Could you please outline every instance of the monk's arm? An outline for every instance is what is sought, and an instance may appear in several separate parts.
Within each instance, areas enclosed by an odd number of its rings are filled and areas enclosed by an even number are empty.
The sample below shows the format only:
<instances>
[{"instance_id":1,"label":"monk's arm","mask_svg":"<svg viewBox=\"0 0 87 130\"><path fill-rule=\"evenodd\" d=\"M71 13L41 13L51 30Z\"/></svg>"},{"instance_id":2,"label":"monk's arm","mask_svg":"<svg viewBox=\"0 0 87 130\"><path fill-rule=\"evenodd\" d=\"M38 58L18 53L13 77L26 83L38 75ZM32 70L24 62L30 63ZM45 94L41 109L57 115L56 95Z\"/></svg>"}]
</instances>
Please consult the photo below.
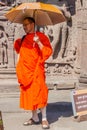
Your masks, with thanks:
<instances>
[{"instance_id":1,"label":"monk's arm","mask_svg":"<svg viewBox=\"0 0 87 130\"><path fill-rule=\"evenodd\" d=\"M14 50L18 53L19 53L21 45L21 39L17 39L16 41L15 39L14 46Z\"/></svg>"},{"instance_id":2,"label":"monk's arm","mask_svg":"<svg viewBox=\"0 0 87 130\"><path fill-rule=\"evenodd\" d=\"M49 58L49 57L52 53L52 48L48 38L47 38L45 35L43 39L45 40L40 40L39 37L36 41L36 42L38 45L41 51L43 61L44 61Z\"/></svg>"}]
</instances>

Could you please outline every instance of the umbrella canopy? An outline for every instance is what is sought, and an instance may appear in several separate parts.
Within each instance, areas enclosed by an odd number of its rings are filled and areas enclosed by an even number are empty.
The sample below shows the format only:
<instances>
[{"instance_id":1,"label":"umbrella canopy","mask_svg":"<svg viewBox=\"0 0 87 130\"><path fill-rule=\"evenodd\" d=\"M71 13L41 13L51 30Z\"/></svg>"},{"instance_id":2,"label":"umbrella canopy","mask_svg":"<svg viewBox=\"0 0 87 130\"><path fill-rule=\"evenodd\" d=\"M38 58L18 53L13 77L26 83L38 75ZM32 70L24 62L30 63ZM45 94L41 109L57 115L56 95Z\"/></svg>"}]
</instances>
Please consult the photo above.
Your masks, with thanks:
<instances>
[{"instance_id":1,"label":"umbrella canopy","mask_svg":"<svg viewBox=\"0 0 87 130\"><path fill-rule=\"evenodd\" d=\"M66 20L62 12L56 7L50 4L47 4L39 2L34 2L32 3L24 3L12 9L5 14L5 17L9 20L14 23L22 23L24 18L30 16L28 17L33 17L35 20L36 25L42 26L47 25L53 25L58 23L63 22Z\"/></svg>"}]
</instances>

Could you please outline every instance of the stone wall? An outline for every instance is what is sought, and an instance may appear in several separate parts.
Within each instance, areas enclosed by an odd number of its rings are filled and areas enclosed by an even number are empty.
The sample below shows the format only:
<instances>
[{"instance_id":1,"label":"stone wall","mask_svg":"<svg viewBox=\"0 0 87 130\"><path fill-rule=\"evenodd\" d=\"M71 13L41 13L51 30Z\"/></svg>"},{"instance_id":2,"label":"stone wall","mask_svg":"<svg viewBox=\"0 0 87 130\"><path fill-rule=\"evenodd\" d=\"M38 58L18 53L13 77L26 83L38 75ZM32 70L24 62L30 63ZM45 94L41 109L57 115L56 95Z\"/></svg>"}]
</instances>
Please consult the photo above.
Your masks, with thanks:
<instances>
[{"instance_id":1,"label":"stone wall","mask_svg":"<svg viewBox=\"0 0 87 130\"><path fill-rule=\"evenodd\" d=\"M66 18L67 19L66 22L65 22L52 26L38 27L39 30L43 29L44 33L49 37L53 49L53 53L51 57L47 60L45 66L47 78L47 82L53 84L59 84L59 82L64 82L62 83L69 82L78 82L81 77L87 76L87 65L86 59L87 55L86 51L87 45L86 46L87 37L86 39L87 29L87 0L36 0L39 1L44 2L52 4L56 6L62 11ZM15 68L17 56L13 48L13 41L18 38L23 36L24 34L22 26L18 24L11 23L2 15L5 13L11 8L23 2L30 2L30 0L13 0L8 4L4 6L1 5L0 8L0 36L2 40L0 40L0 68L2 69L6 69ZM2 45L3 43L3 47Z\"/></svg>"}]
</instances>

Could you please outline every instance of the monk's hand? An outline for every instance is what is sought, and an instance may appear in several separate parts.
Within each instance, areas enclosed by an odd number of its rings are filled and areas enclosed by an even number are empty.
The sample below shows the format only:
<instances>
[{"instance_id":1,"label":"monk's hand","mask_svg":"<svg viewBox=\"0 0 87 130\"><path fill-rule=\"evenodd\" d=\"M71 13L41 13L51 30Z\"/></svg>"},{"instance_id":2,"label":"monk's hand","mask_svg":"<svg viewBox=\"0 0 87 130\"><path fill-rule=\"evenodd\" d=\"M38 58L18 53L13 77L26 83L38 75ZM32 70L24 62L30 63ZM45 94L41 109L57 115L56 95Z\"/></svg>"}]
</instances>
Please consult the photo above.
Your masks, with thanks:
<instances>
[{"instance_id":1,"label":"monk's hand","mask_svg":"<svg viewBox=\"0 0 87 130\"><path fill-rule=\"evenodd\" d=\"M34 36L33 40L37 43L38 41L39 43L39 37L38 36Z\"/></svg>"},{"instance_id":2,"label":"monk's hand","mask_svg":"<svg viewBox=\"0 0 87 130\"><path fill-rule=\"evenodd\" d=\"M37 43L40 49L44 48L43 47L43 45L40 40L38 36L35 36L33 40Z\"/></svg>"}]
</instances>

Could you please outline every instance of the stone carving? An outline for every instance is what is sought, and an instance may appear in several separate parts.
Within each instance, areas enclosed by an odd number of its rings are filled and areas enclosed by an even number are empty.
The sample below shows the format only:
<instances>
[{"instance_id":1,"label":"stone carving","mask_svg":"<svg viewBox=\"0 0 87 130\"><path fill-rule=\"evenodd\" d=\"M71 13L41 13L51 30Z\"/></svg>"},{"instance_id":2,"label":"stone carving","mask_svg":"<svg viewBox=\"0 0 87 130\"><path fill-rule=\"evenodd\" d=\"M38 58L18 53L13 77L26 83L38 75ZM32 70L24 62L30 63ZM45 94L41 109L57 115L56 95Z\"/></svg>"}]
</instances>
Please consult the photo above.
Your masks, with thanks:
<instances>
[{"instance_id":1,"label":"stone carving","mask_svg":"<svg viewBox=\"0 0 87 130\"><path fill-rule=\"evenodd\" d=\"M8 38L6 34L3 26L0 26L0 67L7 67L8 61L8 49L7 51L8 47Z\"/></svg>"},{"instance_id":2,"label":"stone carving","mask_svg":"<svg viewBox=\"0 0 87 130\"><path fill-rule=\"evenodd\" d=\"M59 61L63 59L65 54L65 52L67 45L68 31L68 27L66 23L60 23L60 24L52 26L49 26L45 28L45 34L49 36L47 37L51 38L49 39L52 40L51 42L53 49L52 61L53 60L57 60L55 61L59 60Z\"/></svg>"},{"instance_id":3,"label":"stone carving","mask_svg":"<svg viewBox=\"0 0 87 130\"><path fill-rule=\"evenodd\" d=\"M52 43L53 51L53 59L55 59L55 57L59 59L62 59L64 56L65 51L67 46L68 32L69 32L68 27L68 23L67 25L68 20L70 23L71 17L70 13L67 9L67 1L65 4L64 1L59 2L58 0L57 3L58 4L62 5L62 7L57 6L59 7L57 8L60 8L64 14L66 18L67 18L67 22L62 23L59 24L52 27L53 26L50 26L46 27L46 31L45 32L48 36L49 38L52 37L50 38L54 37L51 43ZM58 54L58 51L60 45L60 50Z\"/></svg>"},{"instance_id":4,"label":"stone carving","mask_svg":"<svg viewBox=\"0 0 87 130\"><path fill-rule=\"evenodd\" d=\"M46 34L49 38L51 42L53 50L53 53L51 57L46 61L45 68L46 73L50 81L50 77L51 77L53 81L51 82L57 82L59 77L68 78L68 79L71 77L77 78L82 73L83 75L83 70L86 75L86 65L84 65L84 63L86 64L85 58L83 57L86 57L86 46L87 38L85 37L87 33L87 0L36 0L38 1L54 4L54 6L58 7L62 11L65 16L67 20L68 21L52 26L40 27L40 31ZM6 68L4 67L11 68L15 68L17 57L16 53L14 52L13 45L14 40L24 35L24 33L23 29L21 25L12 23L7 20L4 16L3 14L10 9L24 2L34 2L35 0L1 0L0 2L0 47L0 68ZM84 54L82 51L84 50ZM1 29L1 28L5 28L3 29ZM2 34L3 31L3 36ZM78 39L79 36L79 41ZM2 46L3 43L3 48ZM4 35L4 39L3 37Z\"/></svg>"},{"instance_id":5,"label":"stone carving","mask_svg":"<svg viewBox=\"0 0 87 130\"><path fill-rule=\"evenodd\" d=\"M71 14L69 10L69 9L73 7L71 4L68 8L68 4L67 1L64 0L58 1L55 0L53 3L59 8L60 8L63 13L65 16L67 20L68 21L52 26L47 26L42 29L44 30L40 29L40 30L46 34L49 38L51 42L53 50L53 54L46 62L46 67L47 65L46 69L47 74L54 75L63 74L61 75L71 74L71 75L75 73L77 74L80 72L77 69L79 65L77 63L78 60L77 59L78 50L77 43L74 41L77 39L73 38L75 39L72 38L74 32L74 35L76 30L72 25L72 21L75 24L73 20L74 16L71 16ZM52 1L48 0L47 3L52 3ZM52 63L53 63L53 68L52 65L49 64Z\"/></svg>"}]
</instances>

